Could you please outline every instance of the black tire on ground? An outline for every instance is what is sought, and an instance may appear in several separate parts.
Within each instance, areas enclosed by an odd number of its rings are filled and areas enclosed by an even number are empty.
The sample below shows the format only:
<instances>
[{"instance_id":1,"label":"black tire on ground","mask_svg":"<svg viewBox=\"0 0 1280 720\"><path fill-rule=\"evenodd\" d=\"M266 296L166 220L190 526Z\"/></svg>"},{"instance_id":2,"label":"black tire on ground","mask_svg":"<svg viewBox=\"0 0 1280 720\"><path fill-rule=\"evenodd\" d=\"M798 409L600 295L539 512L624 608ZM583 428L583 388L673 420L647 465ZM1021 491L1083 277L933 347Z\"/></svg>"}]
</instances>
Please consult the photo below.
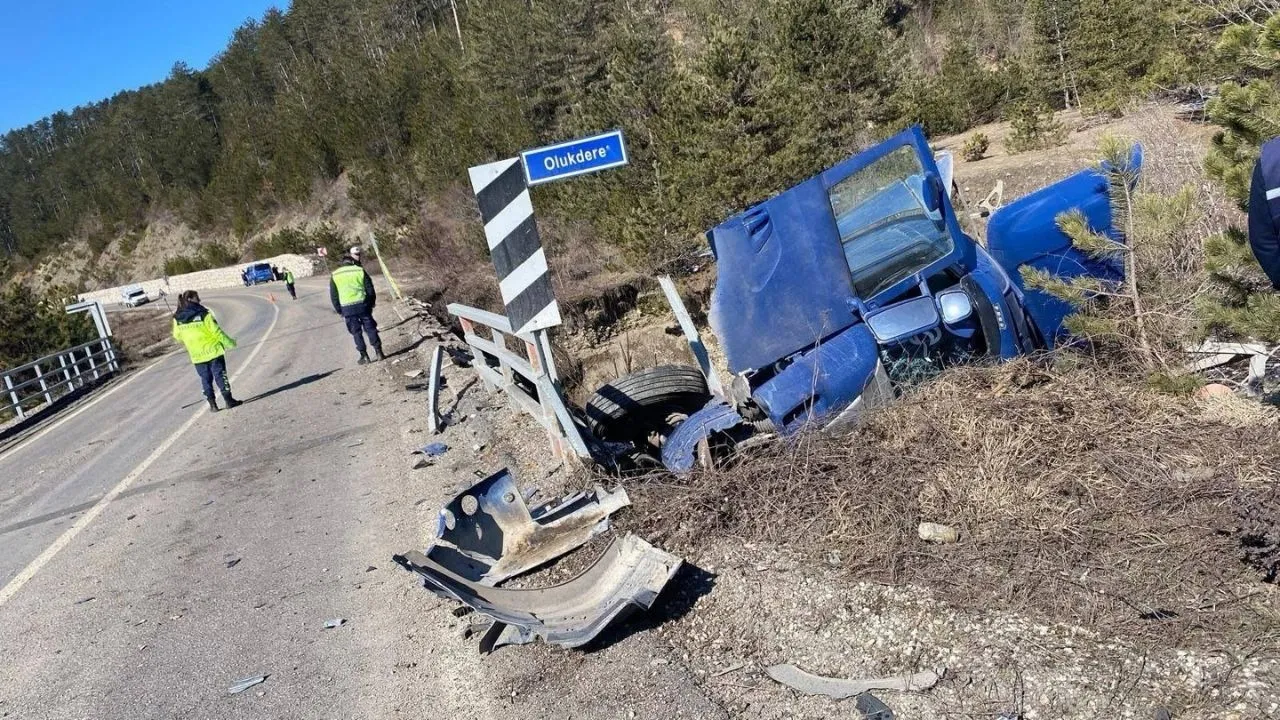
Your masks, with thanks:
<instances>
[{"instance_id":1,"label":"black tire on ground","mask_svg":"<svg viewBox=\"0 0 1280 720\"><path fill-rule=\"evenodd\" d=\"M666 420L673 414L691 414L702 408L711 398L705 379L698 368L672 365L642 370L623 377L603 386L594 393L586 407L588 426L592 433L601 439L620 442L641 442L652 432L665 432L671 430Z\"/></svg>"}]
</instances>

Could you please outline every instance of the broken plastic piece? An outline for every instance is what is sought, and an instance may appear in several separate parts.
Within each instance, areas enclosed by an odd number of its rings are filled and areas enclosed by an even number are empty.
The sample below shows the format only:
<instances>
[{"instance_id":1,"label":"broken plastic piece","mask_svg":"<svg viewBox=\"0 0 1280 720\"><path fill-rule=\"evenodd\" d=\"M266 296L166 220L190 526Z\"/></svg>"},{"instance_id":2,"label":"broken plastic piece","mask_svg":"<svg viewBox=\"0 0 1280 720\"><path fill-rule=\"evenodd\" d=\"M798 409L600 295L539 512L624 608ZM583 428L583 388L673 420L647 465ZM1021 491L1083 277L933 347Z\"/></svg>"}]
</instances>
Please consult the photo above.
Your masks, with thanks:
<instances>
[{"instance_id":1,"label":"broken plastic piece","mask_svg":"<svg viewBox=\"0 0 1280 720\"><path fill-rule=\"evenodd\" d=\"M698 444L716 432L724 432L746 421L731 405L719 398L713 398L707 405L680 424L667 440L662 449L661 458L664 466L676 474L685 474L691 471L697 459Z\"/></svg>"},{"instance_id":2,"label":"broken plastic piece","mask_svg":"<svg viewBox=\"0 0 1280 720\"><path fill-rule=\"evenodd\" d=\"M911 675L889 678L856 680L826 677L810 674L793 665L785 664L768 667L766 671L771 678L804 694L813 695L822 695L837 699L844 699L862 694L872 690L894 690L901 691L926 690L934 686L941 679L943 672L925 671Z\"/></svg>"},{"instance_id":3,"label":"broken plastic piece","mask_svg":"<svg viewBox=\"0 0 1280 720\"><path fill-rule=\"evenodd\" d=\"M865 692L857 696L855 701L856 707L862 714L866 720L894 720L895 717L893 711L884 703L869 692Z\"/></svg>"},{"instance_id":4,"label":"broken plastic piece","mask_svg":"<svg viewBox=\"0 0 1280 720\"><path fill-rule=\"evenodd\" d=\"M434 442L414 451L414 454L422 454L431 457L439 456L445 453L450 448L445 443L439 442Z\"/></svg>"},{"instance_id":5,"label":"broken plastic piece","mask_svg":"<svg viewBox=\"0 0 1280 720\"><path fill-rule=\"evenodd\" d=\"M229 688L229 694L238 694L252 687L262 683L267 679L268 675L261 675L247 678L237 681Z\"/></svg>"},{"instance_id":6,"label":"broken plastic piece","mask_svg":"<svg viewBox=\"0 0 1280 720\"><path fill-rule=\"evenodd\" d=\"M959 539L959 531L955 528L951 526L943 524L930 522L921 522L918 527L918 536L923 540L928 542L943 543L956 543Z\"/></svg>"},{"instance_id":7,"label":"broken plastic piece","mask_svg":"<svg viewBox=\"0 0 1280 720\"><path fill-rule=\"evenodd\" d=\"M327 620L324 624L324 629L335 629L343 626L346 622L344 618L332 618L334 619Z\"/></svg>"},{"instance_id":8,"label":"broken plastic piece","mask_svg":"<svg viewBox=\"0 0 1280 720\"><path fill-rule=\"evenodd\" d=\"M578 576L562 584L539 589L514 589L487 587L461 577L419 552L411 552L393 559L405 568L421 575L429 589L467 605L496 622L481 640L480 651L487 653L505 645L529 643L539 639L568 648L579 647L589 642L611 624L638 609L648 609L682 564L681 559L657 548L632 534L614 541L599 560Z\"/></svg>"},{"instance_id":9,"label":"broken plastic piece","mask_svg":"<svg viewBox=\"0 0 1280 720\"><path fill-rule=\"evenodd\" d=\"M431 559L452 572L468 580L491 586L545 564L572 551L609 528L608 517L631 502L621 487L611 493L598 486L592 493L578 493L565 498L557 505L548 504L531 514L522 492L507 468L471 486L440 511L435 543L426 552Z\"/></svg>"}]
</instances>

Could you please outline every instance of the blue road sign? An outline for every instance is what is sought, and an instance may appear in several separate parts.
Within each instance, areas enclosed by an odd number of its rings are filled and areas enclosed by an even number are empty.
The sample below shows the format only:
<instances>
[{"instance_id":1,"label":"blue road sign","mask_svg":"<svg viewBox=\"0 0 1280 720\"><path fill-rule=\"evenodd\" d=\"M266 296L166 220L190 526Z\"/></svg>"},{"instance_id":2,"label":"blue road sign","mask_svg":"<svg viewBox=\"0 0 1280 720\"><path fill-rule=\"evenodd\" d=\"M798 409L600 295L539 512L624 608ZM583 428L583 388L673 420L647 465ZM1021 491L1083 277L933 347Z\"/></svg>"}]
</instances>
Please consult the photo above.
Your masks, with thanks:
<instances>
[{"instance_id":1,"label":"blue road sign","mask_svg":"<svg viewBox=\"0 0 1280 720\"><path fill-rule=\"evenodd\" d=\"M628 160L621 129L594 136L522 152L521 157L528 185L534 185L583 174L626 165Z\"/></svg>"}]
</instances>

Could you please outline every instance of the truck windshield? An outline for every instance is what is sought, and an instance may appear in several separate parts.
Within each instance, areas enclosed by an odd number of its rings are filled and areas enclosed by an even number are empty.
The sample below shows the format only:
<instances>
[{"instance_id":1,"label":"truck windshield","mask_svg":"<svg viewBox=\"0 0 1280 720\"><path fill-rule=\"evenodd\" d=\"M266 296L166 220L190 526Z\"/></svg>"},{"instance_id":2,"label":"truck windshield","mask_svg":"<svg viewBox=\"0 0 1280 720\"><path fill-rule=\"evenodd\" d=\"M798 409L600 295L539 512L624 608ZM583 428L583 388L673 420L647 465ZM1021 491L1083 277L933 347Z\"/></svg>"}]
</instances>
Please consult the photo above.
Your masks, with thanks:
<instances>
[{"instance_id":1,"label":"truck windshield","mask_svg":"<svg viewBox=\"0 0 1280 720\"><path fill-rule=\"evenodd\" d=\"M830 202L856 292L860 297L867 299L950 253L954 247L941 212L930 213L922 199L924 172L913 147L905 146L893 151L832 186L829 191Z\"/></svg>"}]
</instances>

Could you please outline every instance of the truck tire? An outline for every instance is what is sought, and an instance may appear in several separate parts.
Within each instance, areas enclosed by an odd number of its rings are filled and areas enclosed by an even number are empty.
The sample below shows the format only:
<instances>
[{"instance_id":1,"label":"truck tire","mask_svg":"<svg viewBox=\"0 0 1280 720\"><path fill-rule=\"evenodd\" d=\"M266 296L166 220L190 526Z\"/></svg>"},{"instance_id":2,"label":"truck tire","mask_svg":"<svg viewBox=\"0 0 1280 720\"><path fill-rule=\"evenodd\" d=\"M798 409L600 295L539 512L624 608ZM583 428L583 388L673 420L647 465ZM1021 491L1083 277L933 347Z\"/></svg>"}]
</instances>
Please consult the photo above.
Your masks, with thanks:
<instances>
[{"instance_id":1,"label":"truck tire","mask_svg":"<svg viewBox=\"0 0 1280 720\"><path fill-rule=\"evenodd\" d=\"M652 432L667 433L671 428L667 420L674 414L688 415L702 408L712 398L701 370L693 367L671 365L642 370L623 377L605 385L596 391L586 405L588 428L599 439L620 442L641 442Z\"/></svg>"}]
</instances>

